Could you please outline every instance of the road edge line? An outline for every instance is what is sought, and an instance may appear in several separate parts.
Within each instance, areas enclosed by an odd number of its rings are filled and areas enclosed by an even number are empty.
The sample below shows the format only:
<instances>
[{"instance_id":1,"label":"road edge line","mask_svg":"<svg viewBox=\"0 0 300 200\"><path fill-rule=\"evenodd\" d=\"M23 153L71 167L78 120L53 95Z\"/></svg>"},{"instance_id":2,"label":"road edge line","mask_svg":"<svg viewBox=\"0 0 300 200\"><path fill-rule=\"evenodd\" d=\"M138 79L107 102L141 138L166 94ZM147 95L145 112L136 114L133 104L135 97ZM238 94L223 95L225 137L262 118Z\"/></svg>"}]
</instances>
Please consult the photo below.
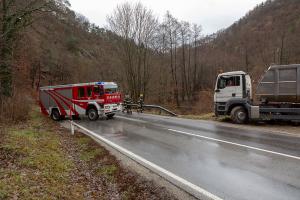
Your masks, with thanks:
<instances>
[{"instance_id":1,"label":"road edge line","mask_svg":"<svg viewBox=\"0 0 300 200\"><path fill-rule=\"evenodd\" d=\"M165 169L149 161L118 145L101 136L94 132L89 130L86 128L74 122L72 122L74 126L86 132L91 136L96 138L108 145L114 149L138 163L157 174L176 186L180 188L188 193L193 196L202 200L206 199L213 200L222 200L221 198L213 194L198 186L197 186Z\"/></svg>"}]
</instances>

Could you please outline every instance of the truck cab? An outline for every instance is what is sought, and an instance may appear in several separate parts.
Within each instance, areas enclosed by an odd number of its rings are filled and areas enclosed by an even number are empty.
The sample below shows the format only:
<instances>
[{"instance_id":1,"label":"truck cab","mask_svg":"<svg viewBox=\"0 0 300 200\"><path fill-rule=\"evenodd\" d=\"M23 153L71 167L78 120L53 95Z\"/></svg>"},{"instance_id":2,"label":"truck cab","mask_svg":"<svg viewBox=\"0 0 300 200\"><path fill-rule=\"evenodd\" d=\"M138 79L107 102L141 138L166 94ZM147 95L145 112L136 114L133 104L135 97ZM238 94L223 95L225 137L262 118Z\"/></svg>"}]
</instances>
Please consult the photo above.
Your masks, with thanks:
<instances>
[{"instance_id":1,"label":"truck cab","mask_svg":"<svg viewBox=\"0 0 300 200\"><path fill-rule=\"evenodd\" d=\"M240 124L247 122L248 119L255 120L283 120L287 121L300 122L300 64L293 64L291 65L274 65L268 68L268 69L264 74L258 84L256 91L255 99L259 99L256 105L253 103L252 96L252 89L250 76L246 73L241 71L237 71L219 74L217 79L215 87L214 103L215 107L215 116L225 115L230 116L233 122Z\"/></svg>"},{"instance_id":2,"label":"truck cab","mask_svg":"<svg viewBox=\"0 0 300 200\"><path fill-rule=\"evenodd\" d=\"M234 122L239 123L245 123L248 119L248 108L252 99L252 87L251 80L250 76L246 73L242 71L235 71L219 74L216 81L215 88L214 98L215 114L216 116L225 115L230 115Z\"/></svg>"}]
</instances>

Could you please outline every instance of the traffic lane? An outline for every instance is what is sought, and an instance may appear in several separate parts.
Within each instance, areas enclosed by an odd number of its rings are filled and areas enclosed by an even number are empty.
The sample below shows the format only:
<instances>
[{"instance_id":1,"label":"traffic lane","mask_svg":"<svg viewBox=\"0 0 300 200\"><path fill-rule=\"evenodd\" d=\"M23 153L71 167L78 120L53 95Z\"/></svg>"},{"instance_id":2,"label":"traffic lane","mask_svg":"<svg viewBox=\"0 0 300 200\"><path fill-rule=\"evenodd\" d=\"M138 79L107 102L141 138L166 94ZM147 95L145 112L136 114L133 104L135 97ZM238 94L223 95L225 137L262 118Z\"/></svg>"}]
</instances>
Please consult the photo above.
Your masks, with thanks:
<instances>
[{"instance_id":1,"label":"traffic lane","mask_svg":"<svg viewBox=\"0 0 300 200\"><path fill-rule=\"evenodd\" d=\"M218 123L210 122L206 122L199 120L193 120L170 117L160 116L145 114L135 114L133 115L119 115L120 120L128 120L132 119L132 121L141 120L136 122L139 123L145 122L150 123L170 129L187 132L213 138L227 141L249 146L268 150L282 153L287 154L294 156L300 156L300 137L270 133L266 133L265 131L261 131L223 126Z\"/></svg>"},{"instance_id":2,"label":"traffic lane","mask_svg":"<svg viewBox=\"0 0 300 200\"><path fill-rule=\"evenodd\" d=\"M247 137L232 135L232 133L230 132L214 130L214 129L207 131L206 129L198 128L183 128L176 124L172 123L172 125L167 126L164 124L160 124L151 122L147 122L160 127L164 128L178 134L184 134L204 139L213 140L224 143L229 143L233 145L240 146L260 151L263 151L275 154L277 154L289 157L293 157L300 160L299 153L299 146L297 146L297 142L300 138L294 138L297 140L290 139L288 144L284 141L276 143L276 139L269 137L263 140L262 139L258 140L254 139L251 137ZM133 118L125 118L119 116L118 119L129 121L128 123L147 123L144 121L139 119ZM275 144L282 144L279 146Z\"/></svg>"},{"instance_id":3,"label":"traffic lane","mask_svg":"<svg viewBox=\"0 0 300 200\"><path fill-rule=\"evenodd\" d=\"M224 199L299 199L300 193L300 187L299 180L300 176L299 161L250 150L230 145L217 143L183 135L175 135L160 127L145 123L135 124L129 123L116 119L114 120L92 122L84 121L80 121L81 125L103 136L113 142L158 165L200 187Z\"/></svg>"}]
</instances>

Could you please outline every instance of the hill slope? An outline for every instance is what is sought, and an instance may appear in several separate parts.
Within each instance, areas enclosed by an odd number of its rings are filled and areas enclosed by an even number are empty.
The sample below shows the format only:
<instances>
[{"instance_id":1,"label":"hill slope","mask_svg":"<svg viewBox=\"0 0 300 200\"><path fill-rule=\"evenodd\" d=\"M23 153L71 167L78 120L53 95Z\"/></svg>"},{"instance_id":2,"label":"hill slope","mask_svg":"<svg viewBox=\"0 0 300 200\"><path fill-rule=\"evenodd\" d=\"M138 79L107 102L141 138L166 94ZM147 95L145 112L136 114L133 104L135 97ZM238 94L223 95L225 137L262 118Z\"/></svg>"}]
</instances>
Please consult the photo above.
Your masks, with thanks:
<instances>
[{"instance_id":1,"label":"hill slope","mask_svg":"<svg viewBox=\"0 0 300 200\"><path fill-rule=\"evenodd\" d=\"M258 6L237 22L228 28L206 38L202 42L200 54L204 55L201 62L208 70L211 66L216 72L219 68L225 71L232 70L242 70L250 72L257 80L264 70L272 64L288 64L300 62L300 49L299 45L300 39L300 1L296 0L269 0Z\"/></svg>"}]
</instances>

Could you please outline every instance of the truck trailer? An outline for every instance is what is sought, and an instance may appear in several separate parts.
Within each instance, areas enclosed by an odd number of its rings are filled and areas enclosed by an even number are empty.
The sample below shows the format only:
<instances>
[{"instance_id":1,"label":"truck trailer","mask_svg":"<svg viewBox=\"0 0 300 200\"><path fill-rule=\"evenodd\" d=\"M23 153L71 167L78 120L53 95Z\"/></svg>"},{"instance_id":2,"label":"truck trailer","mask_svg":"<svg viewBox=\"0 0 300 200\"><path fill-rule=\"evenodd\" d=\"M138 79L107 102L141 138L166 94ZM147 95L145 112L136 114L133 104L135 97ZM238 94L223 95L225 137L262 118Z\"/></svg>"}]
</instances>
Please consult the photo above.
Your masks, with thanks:
<instances>
[{"instance_id":1,"label":"truck trailer","mask_svg":"<svg viewBox=\"0 0 300 200\"><path fill-rule=\"evenodd\" d=\"M292 65L274 65L269 68L262 77L258 84L255 95L253 95L252 88L252 83L250 75L242 71L236 71L219 74L216 81L214 98L215 116L229 116L234 123L241 124L245 123L250 120L275 120L300 121L300 64L294 64ZM255 100L253 100L253 96L255 96Z\"/></svg>"},{"instance_id":2,"label":"truck trailer","mask_svg":"<svg viewBox=\"0 0 300 200\"><path fill-rule=\"evenodd\" d=\"M56 121L63 119L67 117L74 118L78 118L83 115L86 115L91 121L97 120L101 116L106 116L111 119L115 114L117 112L121 111L121 105L122 99L121 94L118 90L117 84L113 82L93 82L91 83L87 83L73 84L52 86L40 87L39 90L39 102L42 113L49 116Z\"/></svg>"}]
</instances>

